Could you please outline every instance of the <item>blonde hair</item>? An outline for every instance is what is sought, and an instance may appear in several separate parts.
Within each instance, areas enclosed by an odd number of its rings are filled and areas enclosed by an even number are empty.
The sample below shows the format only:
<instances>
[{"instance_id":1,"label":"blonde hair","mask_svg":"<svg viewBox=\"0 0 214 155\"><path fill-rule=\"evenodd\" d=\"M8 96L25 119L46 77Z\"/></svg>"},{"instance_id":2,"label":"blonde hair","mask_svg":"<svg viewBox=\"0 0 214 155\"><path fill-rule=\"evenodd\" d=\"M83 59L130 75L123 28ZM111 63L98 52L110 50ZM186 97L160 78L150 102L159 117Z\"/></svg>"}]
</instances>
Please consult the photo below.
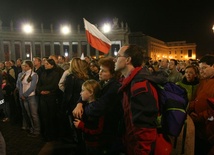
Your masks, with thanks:
<instances>
[{"instance_id":1,"label":"blonde hair","mask_svg":"<svg viewBox=\"0 0 214 155\"><path fill-rule=\"evenodd\" d=\"M84 61L79 58L75 57L76 58L72 58L72 60L70 62L70 66L68 70L69 70L69 72L73 74L77 77L81 79L85 80L89 79L88 72L88 64Z\"/></svg>"},{"instance_id":2,"label":"blonde hair","mask_svg":"<svg viewBox=\"0 0 214 155\"><path fill-rule=\"evenodd\" d=\"M101 86L100 86L99 82L95 81L97 80L91 79L86 81L82 84L82 88L83 87L89 91L91 94L92 92L95 99L98 98L101 90Z\"/></svg>"}]
</instances>

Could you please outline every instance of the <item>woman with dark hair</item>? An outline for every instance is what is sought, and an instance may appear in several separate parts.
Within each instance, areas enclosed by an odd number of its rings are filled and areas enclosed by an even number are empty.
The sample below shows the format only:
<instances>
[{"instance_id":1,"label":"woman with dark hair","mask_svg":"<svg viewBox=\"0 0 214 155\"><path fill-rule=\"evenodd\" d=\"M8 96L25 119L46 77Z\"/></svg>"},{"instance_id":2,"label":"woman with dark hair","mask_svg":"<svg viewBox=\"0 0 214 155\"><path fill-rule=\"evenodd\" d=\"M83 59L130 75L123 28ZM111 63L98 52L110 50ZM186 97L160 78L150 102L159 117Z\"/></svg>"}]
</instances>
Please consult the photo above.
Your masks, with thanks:
<instances>
[{"instance_id":1,"label":"woman with dark hair","mask_svg":"<svg viewBox=\"0 0 214 155\"><path fill-rule=\"evenodd\" d=\"M35 137L39 136L40 132L40 123L38 113L38 101L36 97L36 87L38 80L38 75L34 72L33 71L33 63L30 61L26 60L22 65L24 73L22 77L21 76L21 81L19 86L18 88L19 92L19 96L22 102L27 113L28 117L30 120L29 124L26 126L32 127L30 132L29 136L34 137Z\"/></svg>"},{"instance_id":2,"label":"woman with dark hair","mask_svg":"<svg viewBox=\"0 0 214 155\"><path fill-rule=\"evenodd\" d=\"M91 78L97 80L95 81L99 81L99 72L100 68L99 64L97 60L91 60L90 65L89 63L90 69L90 76Z\"/></svg>"},{"instance_id":3,"label":"woman with dark hair","mask_svg":"<svg viewBox=\"0 0 214 155\"><path fill-rule=\"evenodd\" d=\"M47 141L52 141L57 140L58 136L58 132L57 115L59 107L58 106L57 101L58 87L58 83L60 78L60 74L61 73L57 72L56 67L57 67L55 61L52 59L47 59L44 64L45 70L45 71L41 73L40 79L38 84L37 86L37 90L40 95L40 106L41 122L42 128L43 130L41 134L45 139Z\"/></svg>"}]
</instances>

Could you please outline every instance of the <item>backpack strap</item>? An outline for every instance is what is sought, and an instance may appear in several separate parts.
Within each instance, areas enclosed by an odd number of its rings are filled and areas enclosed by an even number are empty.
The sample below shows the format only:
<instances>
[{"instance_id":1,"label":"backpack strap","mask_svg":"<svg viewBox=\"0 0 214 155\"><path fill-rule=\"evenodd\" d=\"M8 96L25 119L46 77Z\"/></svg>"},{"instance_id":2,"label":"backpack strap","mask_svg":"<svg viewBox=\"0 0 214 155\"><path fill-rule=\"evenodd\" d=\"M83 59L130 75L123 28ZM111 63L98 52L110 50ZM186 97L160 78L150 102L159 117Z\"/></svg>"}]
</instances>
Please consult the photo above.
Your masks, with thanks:
<instances>
[{"instance_id":1,"label":"backpack strap","mask_svg":"<svg viewBox=\"0 0 214 155\"><path fill-rule=\"evenodd\" d=\"M183 129L182 142L181 154L184 154L185 152L185 142L186 138L187 126L187 120L186 118L184 125L183 124ZM177 143L177 137L174 137L174 143L173 148L176 149Z\"/></svg>"}]
</instances>

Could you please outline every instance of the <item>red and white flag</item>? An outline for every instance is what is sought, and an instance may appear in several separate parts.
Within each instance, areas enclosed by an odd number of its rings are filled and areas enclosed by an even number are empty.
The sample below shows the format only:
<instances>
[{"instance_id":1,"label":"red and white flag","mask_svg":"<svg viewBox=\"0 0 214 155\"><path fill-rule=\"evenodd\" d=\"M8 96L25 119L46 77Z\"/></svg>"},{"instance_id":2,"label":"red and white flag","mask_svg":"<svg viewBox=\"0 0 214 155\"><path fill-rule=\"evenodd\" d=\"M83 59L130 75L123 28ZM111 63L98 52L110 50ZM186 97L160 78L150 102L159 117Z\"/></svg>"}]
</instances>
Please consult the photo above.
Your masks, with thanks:
<instances>
[{"instance_id":1,"label":"red and white flag","mask_svg":"<svg viewBox=\"0 0 214 155\"><path fill-rule=\"evenodd\" d=\"M96 49L106 54L109 52L111 45L111 41L104 35L98 30L96 26L90 23L84 18L83 17L86 33L87 39L90 45Z\"/></svg>"}]
</instances>

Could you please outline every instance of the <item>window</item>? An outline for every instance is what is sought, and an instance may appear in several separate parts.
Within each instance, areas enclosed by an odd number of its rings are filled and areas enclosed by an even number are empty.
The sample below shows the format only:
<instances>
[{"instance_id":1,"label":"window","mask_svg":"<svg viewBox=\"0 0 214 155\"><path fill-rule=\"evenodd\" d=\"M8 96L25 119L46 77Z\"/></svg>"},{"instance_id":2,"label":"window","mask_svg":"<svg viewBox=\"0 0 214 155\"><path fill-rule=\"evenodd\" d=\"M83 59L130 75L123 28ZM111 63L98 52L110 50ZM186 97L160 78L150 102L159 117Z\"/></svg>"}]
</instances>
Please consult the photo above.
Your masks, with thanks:
<instances>
[{"instance_id":1,"label":"window","mask_svg":"<svg viewBox=\"0 0 214 155\"><path fill-rule=\"evenodd\" d=\"M37 57L41 57L41 44L37 43L39 44L35 44L35 54Z\"/></svg>"},{"instance_id":2,"label":"window","mask_svg":"<svg viewBox=\"0 0 214 155\"><path fill-rule=\"evenodd\" d=\"M54 51L55 55L60 55L60 42L54 42Z\"/></svg>"},{"instance_id":3,"label":"window","mask_svg":"<svg viewBox=\"0 0 214 155\"><path fill-rule=\"evenodd\" d=\"M192 57L192 50L188 50L188 57Z\"/></svg>"},{"instance_id":4,"label":"window","mask_svg":"<svg viewBox=\"0 0 214 155\"><path fill-rule=\"evenodd\" d=\"M15 43L15 54L16 60L19 58L21 58L21 52L20 54L21 49L20 51L21 47L19 43Z\"/></svg>"},{"instance_id":5,"label":"window","mask_svg":"<svg viewBox=\"0 0 214 155\"><path fill-rule=\"evenodd\" d=\"M3 45L4 51L4 56L6 61L9 61L10 57L9 56L9 44L5 44Z\"/></svg>"},{"instance_id":6,"label":"window","mask_svg":"<svg viewBox=\"0 0 214 155\"><path fill-rule=\"evenodd\" d=\"M46 43L45 46L45 56L49 56L48 57L52 54L51 53L50 43Z\"/></svg>"}]
</instances>

